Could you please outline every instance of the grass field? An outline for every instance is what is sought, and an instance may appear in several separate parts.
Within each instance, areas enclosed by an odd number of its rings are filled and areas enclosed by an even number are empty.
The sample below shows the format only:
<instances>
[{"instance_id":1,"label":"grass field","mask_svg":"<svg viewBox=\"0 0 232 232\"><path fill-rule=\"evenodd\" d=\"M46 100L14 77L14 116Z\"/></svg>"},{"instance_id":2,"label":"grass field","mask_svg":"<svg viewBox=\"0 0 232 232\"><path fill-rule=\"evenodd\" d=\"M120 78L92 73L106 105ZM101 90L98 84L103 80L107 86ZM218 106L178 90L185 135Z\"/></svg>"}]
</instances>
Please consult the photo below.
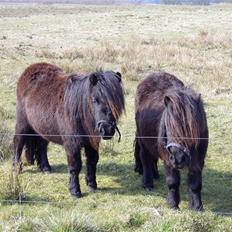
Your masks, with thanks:
<instances>
[{"instance_id":1,"label":"grass field","mask_svg":"<svg viewBox=\"0 0 232 232\"><path fill-rule=\"evenodd\" d=\"M48 5L25 5L0 5L0 130L10 134L0 135L0 231L149 231L232 231L232 132L232 5L214 5L205 7L140 5L108 6ZM72 199L67 188L68 177L65 153L62 148L51 144L49 148L49 158L53 171L51 175L42 174L36 166L25 166L20 176L11 176L11 144L15 121L15 93L17 78L28 65L39 61L55 63L68 72L88 72L99 68L110 69L122 72L126 97L126 114L121 118L119 127L123 136L121 143L117 144L117 138L109 142L102 143L97 175L99 190L95 193L90 193L85 185L84 177L85 165L80 175L83 198L76 200ZM140 177L133 170L133 143L135 130L133 102L135 90L139 80L149 72L162 69L172 73L203 95L207 114L210 136L210 142L203 177L203 189L202 194L205 210L202 214L188 210L185 172L182 176L180 211L174 211L168 208L166 201L167 190L162 162L158 162L162 178L155 185L154 191L147 193L141 187ZM22 205L17 202L19 192L23 199Z\"/></svg>"}]
</instances>

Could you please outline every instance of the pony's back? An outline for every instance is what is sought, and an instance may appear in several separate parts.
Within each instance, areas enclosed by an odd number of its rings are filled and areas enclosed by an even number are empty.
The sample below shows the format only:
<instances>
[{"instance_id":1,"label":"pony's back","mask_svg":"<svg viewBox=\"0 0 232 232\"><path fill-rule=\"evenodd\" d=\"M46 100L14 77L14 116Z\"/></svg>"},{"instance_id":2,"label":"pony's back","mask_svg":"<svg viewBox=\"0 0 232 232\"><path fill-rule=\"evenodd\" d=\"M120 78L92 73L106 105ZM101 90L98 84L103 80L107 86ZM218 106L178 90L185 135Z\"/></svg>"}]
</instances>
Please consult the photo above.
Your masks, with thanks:
<instances>
[{"instance_id":1,"label":"pony's back","mask_svg":"<svg viewBox=\"0 0 232 232\"><path fill-rule=\"evenodd\" d=\"M178 87L182 87L184 86L183 82L182 82L176 77L175 76L165 72L156 72L158 73L153 73L149 75L142 81L140 83L137 88L136 95L135 103L136 111L138 111L142 108L146 106L150 102L157 99L162 99L166 92L169 88Z\"/></svg>"},{"instance_id":2,"label":"pony's back","mask_svg":"<svg viewBox=\"0 0 232 232\"><path fill-rule=\"evenodd\" d=\"M45 63L36 63L31 65L22 73L22 74L19 79L17 85L17 97L19 98L27 95L27 93L34 89L39 82L43 82L48 84L51 85L51 82L58 77L64 76L63 70L56 66L51 64Z\"/></svg>"}]
</instances>

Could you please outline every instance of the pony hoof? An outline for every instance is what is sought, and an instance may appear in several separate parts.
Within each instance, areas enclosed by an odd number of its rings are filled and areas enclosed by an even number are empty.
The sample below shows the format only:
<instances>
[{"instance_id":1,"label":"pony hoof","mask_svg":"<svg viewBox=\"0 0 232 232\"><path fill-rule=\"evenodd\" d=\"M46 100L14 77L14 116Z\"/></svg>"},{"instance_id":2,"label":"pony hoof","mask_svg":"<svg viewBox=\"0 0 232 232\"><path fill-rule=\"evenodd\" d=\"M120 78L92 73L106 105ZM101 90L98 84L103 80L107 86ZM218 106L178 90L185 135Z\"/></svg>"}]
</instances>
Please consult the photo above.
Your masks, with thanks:
<instances>
[{"instance_id":1,"label":"pony hoof","mask_svg":"<svg viewBox=\"0 0 232 232\"><path fill-rule=\"evenodd\" d=\"M51 170L46 170L44 171L43 169L43 173L46 174L51 174Z\"/></svg>"},{"instance_id":2,"label":"pony hoof","mask_svg":"<svg viewBox=\"0 0 232 232\"><path fill-rule=\"evenodd\" d=\"M139 175L143 175L143 170L137 167L135 167L134 170L135 173L136 171Z\"/></svg>"},{"instance_id":3,"label":"pony hoof","mask_svg":"<svg viewBox=\"0 0 232 232\"><path fill-rule=\"evenodd\" d=\"M96 192L97 188L98 187L89 186L89 191L92 192Z\"/></svg>"},{"instance_id":4,"label":"pony hoof","mask_svg":"<svg viewBox=\"0 0 232 232\"><path fill-rule=\"evenodd\" d=\"M204 210L203 205L193 208L195 210L199 212L203 212Z\"/></svg>"},{"instance_id":5,"label":"pony hoof","mask_svg":"<svg viewBox=\"0 0 232 232\"><path fill-rule=\"evenodd\" d=\"M153 188L151 187L144 187L144 189L146 192L150 192L153 191Z\"/></svg>"},{"instance_id":6,"label":"pony hoof","mask_svg":"<svg viewBox=\"0 0 232 232\"><path fill-rule=\"evenodd\" d=\"M181 209L177 206L173 206L175 207L171 207L171 209L178 211Z\"/></svg>"},{"instance_id":7,"label":"pony hoof","mask_svg":"<svg viewBox=\"0 0 232 232\"><path fill-rule=\"evenodd\" d=\"M79 198L83 197L82 196L81 192L74 192L76 193L71 193L73 198L75 199Z\"/></svg>"},{"instance_id":8,"label":"pony hoof","mask_svg":"<svg viewBox=\"0 0 232 232\"><path fill-rule=\"evenodd\" d=\"M161 179L160 178L160 176L161 175L158 174L154 175L154 179L157 180Z\"/></svg>"},{"instance_id":9,"label":"pony hoof","mask_svg":"<svg viewBox=\"0 0 232 232\"><path fill-rule=\"evenodd\" d=\"M50 174L51 172L51 167L49 166L48 166L41 168L41 171L46 174Z\"/></svg>"}]
</instances>

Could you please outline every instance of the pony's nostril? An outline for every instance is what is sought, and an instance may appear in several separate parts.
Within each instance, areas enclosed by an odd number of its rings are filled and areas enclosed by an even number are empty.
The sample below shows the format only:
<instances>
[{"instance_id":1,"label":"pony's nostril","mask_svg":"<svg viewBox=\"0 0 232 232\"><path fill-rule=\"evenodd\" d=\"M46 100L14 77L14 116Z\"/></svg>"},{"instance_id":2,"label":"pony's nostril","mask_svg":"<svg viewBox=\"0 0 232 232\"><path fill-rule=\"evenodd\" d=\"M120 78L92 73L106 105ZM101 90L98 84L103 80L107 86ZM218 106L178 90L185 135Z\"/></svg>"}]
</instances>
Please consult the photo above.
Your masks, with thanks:
<instances>
[{"instance_id":1,"label":"pony's nostril","mask_svg":"<svg viewBox=\"0 0 232 232\"><path fill-rule=\"evenodd\" d=\"M103 136L105 134L105 130L103 126L100 128L100 132Z\"/></svg>"},{"instance_id":2,"label":"pony's nostril","mask_svg":"<svg viewBox=\"0 0 232 232\"><path fill-rule=\"evenodd\" d=\"M100 128L102 123L100 122L97 123L97 128L101 129Z\"/></svg>"},{"instance_id":3,"label":"pony's nostril","mask_svg":"<svg viewBox=\"0 0 232 232\"><path fill-rule=\"evenodd\" d=\"M170 155L169 160L172 162L176 161L175 160L174 156L172 155Z\"/></svg>"},{"instance_id":4,"label":"pony's nostril","mask_svg":"<svg viewBox=\"0 0 232 232\"><path fill-rule=\"evenodd\" d=\"M182 156L181 161L181 163L184 163L185 161L185 156Z\"/></svg>"}]
</instances>

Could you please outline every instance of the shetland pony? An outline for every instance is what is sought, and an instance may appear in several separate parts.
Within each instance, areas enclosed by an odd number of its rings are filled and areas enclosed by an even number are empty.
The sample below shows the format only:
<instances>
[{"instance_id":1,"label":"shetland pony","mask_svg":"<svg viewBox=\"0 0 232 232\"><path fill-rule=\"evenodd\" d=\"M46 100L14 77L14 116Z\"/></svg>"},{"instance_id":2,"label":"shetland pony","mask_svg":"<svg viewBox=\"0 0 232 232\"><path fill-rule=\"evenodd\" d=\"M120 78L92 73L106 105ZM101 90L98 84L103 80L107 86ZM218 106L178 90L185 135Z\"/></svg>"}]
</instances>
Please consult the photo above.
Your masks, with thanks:
<instances>
[{"instance_id":1,"label":"shetland pony","mask_svg":"<svg viewBox=\"0 0 232 232\"><path fill-rule=\"evenodd\" d=\"M17 88L16 125L14 140L14 146L15 154L13 160L14 167L19 163L23 148L25 147L26 156L30 163L33 163L36 158L42 171L47 172L52 171L47 158L47 148L49 141L64 146L67 156L69 175L69 191L75 197L81 197L81 191L79 183L79 173L82 167L81 154L81 148L85 148L87 170L86 181L91 190L97 189L96 174L96 167L99 157L99 147L100 139L111 139L118 130L117 126L117 122L124 109L124 97L120 73L111 71L100 71L82 75L73 74L71 75L67 74L61 69L54 65L46 63L37 63L30 66L25 70L18 81Z\"/></svg>"},{"instance_id":2,"label":"shetland pony","mask_svg":"<svg viewBox=\"0 0 232 232\"><path fill-rule=\"evenodd\" d=\"M190 207L196 210L203 210L201 198L202 180L202 172L208 145L208 130L206 117L201 96L195 93L191 88L185 87L183 83L174 76L165 72L158 72L150 75L138 84L135 101L136 123L137 130L135 144L135 170L143 175L143 187L148 190L153 189L153 178L158 179L159 175L157 167L158 158L163 160L166 172L166 182L169 190L167 200L171 208L178 208L180 200L179 188L180 182L180 170L184 168L188 169L188 186Z\"/></svg>"}]
</instances>

